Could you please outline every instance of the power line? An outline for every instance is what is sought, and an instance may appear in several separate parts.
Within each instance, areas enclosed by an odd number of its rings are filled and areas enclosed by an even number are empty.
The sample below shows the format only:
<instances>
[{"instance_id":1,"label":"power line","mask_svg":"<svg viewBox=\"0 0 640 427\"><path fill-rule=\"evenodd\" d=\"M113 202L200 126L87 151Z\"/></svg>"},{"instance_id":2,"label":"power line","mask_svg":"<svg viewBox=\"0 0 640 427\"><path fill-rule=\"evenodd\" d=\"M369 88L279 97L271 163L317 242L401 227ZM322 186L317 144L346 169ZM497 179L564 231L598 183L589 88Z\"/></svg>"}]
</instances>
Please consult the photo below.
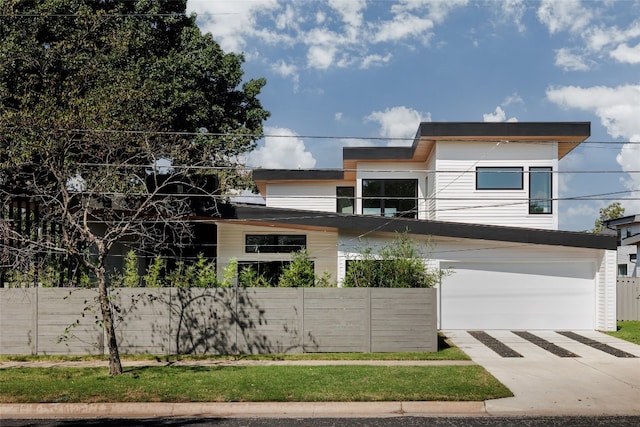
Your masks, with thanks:
<instances>
[{"instance_id":1,"label":"power line","mask_svg":"<svg viewBox=\"0 0 640 427\"><path fill-rule=\"evenodd\" d=\"M273 134L251 133L212 132L204 131L164 131L120 129L51 128L51 131L59 132L78 133L128 134L133 135L190 136L223 137L260 139L269 138L294 138L316 140L339 140L345 142L352 141L386 141L413 142L415 137L360 136L331 135L298 134ZM549 144L576 144L576 141L548 140L512 140L507 137L491 139L472 140L449 137L445 139L433 137L432 140L443 141L450 143L495 143ZM636 144L640 145L640 141L608 141L598 140L588 141L579 142L579 145L590 144L617 145ZM8 129L34 130L34 127L12 127ZM367 147L355 146L350 148L369 148ZM423 138L429 140L429 136Z\"/></svg>"}]
</instances>

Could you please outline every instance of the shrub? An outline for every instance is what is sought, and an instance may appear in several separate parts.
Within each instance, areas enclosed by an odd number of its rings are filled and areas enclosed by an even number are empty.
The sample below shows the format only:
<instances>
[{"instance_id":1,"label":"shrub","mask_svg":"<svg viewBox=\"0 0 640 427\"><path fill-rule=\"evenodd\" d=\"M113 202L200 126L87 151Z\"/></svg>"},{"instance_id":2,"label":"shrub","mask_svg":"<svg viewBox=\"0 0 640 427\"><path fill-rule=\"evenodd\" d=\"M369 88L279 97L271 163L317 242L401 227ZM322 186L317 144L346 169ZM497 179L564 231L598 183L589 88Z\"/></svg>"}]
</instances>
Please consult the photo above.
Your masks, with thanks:
<instances>
[{"instance_id":1,"label":"shrub","mask_svg":"<svg viewBox=\"0 0 640 427\"><path fill-rule=\"evenodd\" d=\"M439 269L428 269L427 264L429 257L426 252L418 248L413 240L412 241L406 232L396 235L392 241L382 246L377 253L370 247L366 247L361 250L358 258L348 260L343 287L381 287L404 288L420 288L431 287L438 283L444 272Z\"/></svg>"}]
</instances>

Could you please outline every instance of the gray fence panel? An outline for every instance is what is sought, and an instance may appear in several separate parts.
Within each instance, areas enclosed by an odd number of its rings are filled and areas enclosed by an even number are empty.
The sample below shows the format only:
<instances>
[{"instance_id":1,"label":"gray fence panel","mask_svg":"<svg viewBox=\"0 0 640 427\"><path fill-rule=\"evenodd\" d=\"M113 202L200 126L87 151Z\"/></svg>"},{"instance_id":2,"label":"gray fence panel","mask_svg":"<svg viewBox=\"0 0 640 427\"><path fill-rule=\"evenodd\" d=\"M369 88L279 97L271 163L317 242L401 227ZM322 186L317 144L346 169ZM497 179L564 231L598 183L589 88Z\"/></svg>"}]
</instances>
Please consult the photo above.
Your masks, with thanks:
<instances>
[{"instance_id":1,"label":"gray fence panel","mask_svg":"<svg viewBox=\"0 0 640 427\"><path fill-rule=\"evenodd\" d=\"M365 289L305 288L304 293L304 352L370 352L370 336L368 328L370 311L369 298L369 289Z\"/></svg>"},{"instance_id":2,"label":"gray fence panel","mask_svg":"<svg viewBox=\"0 0 640 427\"><path fill-rule=\"evenodd\" d=\"M230 289L122 288L112 290L116 330L121 352L161 354L192 353L226 354L247 353L402 351L409 350L436 351L435 289L366 289L314 288L282 289ZM95 289L59 288L0 289L0 353L5 354L101 354L105 352L103 329L99 325L101 317ZM67 329L66 340L59 341Z\"/></svg>"},{"instance_id":3,"label":"gray fence panel","mask_svg":"<svg viewBox=\"0 0 640 427\"><path fill-rule=\"evenodd\" d=\"M170 340L171 324L171 307L168 303L171 298L171 289L120 288L113 291L114 306L118 308L114 313L116 317L116 333L120 352L124 354L165 354L174 353L171 348L174 343Z\"/></svg>"},{"instance_id":4,"label":"gray fence panel","mask_svg":"<svg viewBox=\"0 0 640 427\"><path fill-rule=\"evenodd\" d=\"M205 289L199 288L179 289L173 288L171 295L171 330L170 335L174 342L172 352L183 354L234 354L238 352L237 346L236 315L236 294L234 289L222 288Z\"/></svg>"},{"instance_id":5,"label":"gray fence panel","mask_svg":"<svg viewBox=\"0 0 640 427\"><path fill-rule=\"evenodd\" d=\"M238 289L238 320L237 325L238 349L240 353L254 354L259 353L302 353L303 317L302 306L303 290L298 288L277 288L273 289L263 288Z\"/></svg>"},{"instance_id":6,"label":"gray fence panel","mask_svg":"<svg viewBox=\"0 0 640 427\"><path fill-rule=\"evenodd\" d=\"M617 320L640 320L640 278L618 278L617 283Z\"/></svg>"},{"instance_id":7,"label":"gray fence panel","mask_svg":"<svg viewBox=\"0 0 640 427\"><path fill-rule=\"evenodd\" d=\"M104 354L104 335L100 322L101 316L97 290L91 289L69 288L58 289L54 288L37 288L38 301L37 312L38 344L37 349L38 354Z\"/></svg>"},{"instance_id":8,"label":"gray fence panel","mask_svg":"<svg viewBox=\"0 0 640 427\"><path fill-rule=\"evenodd\" d=\"M417 351L437 351L437 327L436 289L404 289L400 293L397 289L373 288L371 292L371 352Z\"/></svg>"},{"instance_id":9,"label":"gray fence panel","mask_svg":"<svg viewBox=\"0 0 640 427\"><path fill-rule=\"evenodd\" d=\"M26 288L22 289L0 289L0 347L2 350L2 354L36 354L37 350L38 331L37 328L37 296L36 289L32 288Z\"/></svg>"}]
</instances>

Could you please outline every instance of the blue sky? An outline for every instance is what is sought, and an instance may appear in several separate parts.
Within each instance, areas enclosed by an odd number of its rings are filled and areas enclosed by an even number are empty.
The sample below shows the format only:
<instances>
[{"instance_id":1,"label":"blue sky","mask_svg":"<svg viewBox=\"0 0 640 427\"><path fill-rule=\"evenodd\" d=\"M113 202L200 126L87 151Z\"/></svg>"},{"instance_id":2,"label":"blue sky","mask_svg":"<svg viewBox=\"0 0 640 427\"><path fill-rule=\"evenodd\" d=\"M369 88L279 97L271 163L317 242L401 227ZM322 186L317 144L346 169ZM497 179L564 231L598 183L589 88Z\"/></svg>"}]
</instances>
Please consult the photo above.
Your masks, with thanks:
<instances>
[{"instance_id":1,"label":"blue sky","mask_svg":"<svg viewBox=\"0 0 640 427\"><path fill-rule=\"evenodd\" d=\"M188 12L197 12L200 29L211 33L225 51L244 53L246 78L266 77L267 84L259 98L272 115L266 123L265 138L246 159L251 166L274 168L341 168L341 148L346 145L409 144L421 121L591 121L592 137L560 162L560 198L597 195L591 200L560 201L560 230L590 230L601 207L620 200L629 215L640 213L640 52L640 0L594 1L564 0L546 1L390 0L188 0Z\"/></svg>"}]
</instances>

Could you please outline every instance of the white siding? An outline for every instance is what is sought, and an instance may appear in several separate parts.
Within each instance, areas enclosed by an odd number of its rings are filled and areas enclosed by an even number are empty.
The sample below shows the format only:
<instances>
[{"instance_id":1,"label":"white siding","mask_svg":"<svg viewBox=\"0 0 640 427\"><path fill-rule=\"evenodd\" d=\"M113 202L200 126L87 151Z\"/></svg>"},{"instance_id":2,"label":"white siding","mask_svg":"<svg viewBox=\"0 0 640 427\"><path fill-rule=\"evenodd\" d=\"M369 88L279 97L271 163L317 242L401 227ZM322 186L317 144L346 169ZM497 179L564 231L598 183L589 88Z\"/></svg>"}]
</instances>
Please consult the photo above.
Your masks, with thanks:
<instances>
[{"instance_id":1,"label":"white siding","mask_svg":"<svg viewBox=\"0 0 640 427\"><path fill-rule=\"evenodd\" d=\"M426 211L425 215L420 217L422 219L434 220L437 218L436 214L437 204L436 202L437 198L436 189L438 185L437 183L438 179L438 174L435 172L436 166L435 156L431 156L427 162L427 181L428 185L426 189L426 198L427 196L426 205Z\"/></svg>"},{"instance_id":2,"label":"white siding","mask_svg":"<svg viewBox=\"0 0 640 427\"><path fill-rule=\"evenodd\" d=\"M596 329L606 331L615 331L617 318L616 305L616 251L602 251L597 276L597 298L596 302L597 318Z\"/></svg>"},{"instance_id":3,"label":"white siding","mask_svg":"<svg viewBox=\"0 0 640 427\"><path fill-rule=\"evenodd\" d=\"M270 261L291 260L290 253L245 253L244 243L246 234L298 234L307 236L307 250L314 263L315 271L318 276L322 276L325 271L330 273L332 282L336 280L336 274L337 270L336 261L337 233L328 231L315 231L295 229L280 227L263 227L238 224L218 223L218 259L217 264L218 274L221 279L224 269L230 260L234 258L239 261Z\"/></svg>"},{"instance_id":4,"label":"white siding","mask_svg":"<svg viewBox=\"0 0 640 427\"><path fill-rule=\"evenodd\" d=\"M554 173L558 168L556 143L511 143L448 142L438 144L435 151L437 175L436 188L434 194L436 200L435 219L445 221L500 225L547 229L558 229L558 209L557 202L553 201L552 214L529 214L529 176L527 172L529 167L552 167ZM475 173L476 167L523 167L523 190L476 190L476 180ZM557 174L552 177L552 196L556 200L558 192Z\"/></svg>"},{"instance_id":5,"label":"white siding","mask_svg":"<svg viewBox=\"0 0 640 427\"><path fill-rule=\"evenodd\" d=\"M531 295L531 312L526 316L535 317L535 310L553 309L558 327L572 325L579 329L598 329L609 330L615 327L615 251L544 245L537 245L466 239L434 237L426 248L430 257L429 264L451 272L443 280L446 285L447 278L455 278L457 266L459 270L458 278L474 278L480 287L473 301L460 299L460 304L482 305L496 300L484 302L483 298L491 299L489 294L493 273L502 289L492 289L497 293L509 291L511 300L503 302L524 309L528 304L527 295ZM368 246L375 247L383 244L393 235L384 233L372 233L361 239L355 233L341 233L339 238L338 267L340 282L344 277L346 260L356 258L362 249ZM503 326L518 328L537 323L514 318L512 323ZM509 288L507 278L514 283L522 282L523 286L519 288ZM428 239L424 236L411 236L422 245ZM561 304L578 305L563 313ZM541 322L536 325L553 328L551 323ZM560 297L565 298L562 304L553 301ZM457 307L458 311L464 312L465 307ZM475 271L479 273L476 277L470 274ZM487 286L485 295L481 286ZM578 320L572 318L575 314Z\"/></svg>"},{"instance_id":6,"label":"white siding","mask_svg":"<svg viewBox=\"0 0 640 427\"><path fill-rule=\"evenodd\" d=\"M640 246L630 245L624 246L619 246L617 250L617 265L623 264L627 266L627 275L621 277L639 277L640 275L638 271L637 256L640 250ZM632 254L636 254L636 259L635 261L630 258Z\"/></svg>"},{"instance_id":7,"label":"white siding","mask_svg":"<svg viewBox=\"0 0 640 427\"><path fill-rule=\"evenodd\" d=\"M426 219L426 213L427 209L426 202L426 187L427 173L425 163L421 162L412 163L402 162L389 163L371 162L358 162L356 197L356 213L362 214L362 179L416 179L418 183L418 203L419 219Z\"/></svg>"},{"instance_id":8,"label":"white siding","mask_svg":"<svg viewBox=\"0 0 640 427\"><path fill-rule=\"evenodd\" d=\"M271 183L267 185L266 206L271 207L330 212L336 212L337 203L336 198L336 186L349 186L345 183L336 184L335 182L319 183L315 182L311 183L300 182L298 183L281 183L277 184Z\"/></svg>"}]
</instances>

